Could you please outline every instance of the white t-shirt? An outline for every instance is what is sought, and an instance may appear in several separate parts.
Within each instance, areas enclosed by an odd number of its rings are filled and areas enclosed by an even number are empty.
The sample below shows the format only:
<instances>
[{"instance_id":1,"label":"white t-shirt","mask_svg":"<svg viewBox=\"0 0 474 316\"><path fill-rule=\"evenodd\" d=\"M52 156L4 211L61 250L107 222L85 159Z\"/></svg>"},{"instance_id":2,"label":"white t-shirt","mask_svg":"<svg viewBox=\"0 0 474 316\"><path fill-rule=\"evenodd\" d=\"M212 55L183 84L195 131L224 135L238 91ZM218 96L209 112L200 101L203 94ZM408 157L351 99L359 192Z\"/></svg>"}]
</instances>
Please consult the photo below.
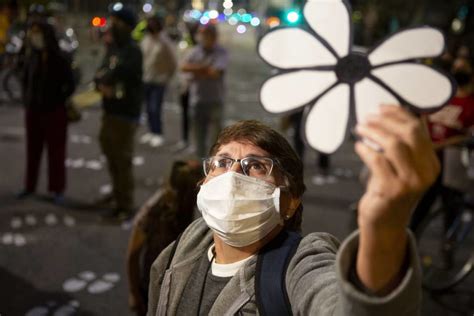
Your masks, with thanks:
<instances>
[{"instance_id":1,"label":"white t-shirt","mask_svg":"<svg viewBox=\"0 0 474 316\"><path fill-rule=\"evenodd\" d=\"M214 259L213 261L214 255L214 250L215 246L214 244L209 247L208 252L208 257L209 261L213 260L211 267L212 276L213 275L219 277L230 277L234 276L241 267L249 260L255 256L256 255L253 255L249 257L239 261L229 264L222 264L216 263Z\"/></svg>"}]
</instances>

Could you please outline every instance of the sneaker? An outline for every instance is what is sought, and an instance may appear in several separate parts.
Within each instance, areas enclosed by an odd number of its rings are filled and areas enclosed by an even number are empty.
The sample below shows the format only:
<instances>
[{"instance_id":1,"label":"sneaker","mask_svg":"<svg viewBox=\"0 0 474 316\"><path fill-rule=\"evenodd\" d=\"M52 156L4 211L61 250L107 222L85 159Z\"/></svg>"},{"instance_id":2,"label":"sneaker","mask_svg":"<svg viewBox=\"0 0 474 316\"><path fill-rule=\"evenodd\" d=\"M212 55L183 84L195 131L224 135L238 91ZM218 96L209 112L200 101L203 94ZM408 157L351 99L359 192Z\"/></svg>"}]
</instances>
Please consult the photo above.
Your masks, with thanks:
<instances>
[{"instance_id":1,"label":"sneaker","mask_svg":"<svg viewBox=\"0 0 474 316\"><path fill-rule=\"evenodd\" d=\"M118 210L118 212L117 216L118 220L123 222L124 221L129 221L133 218L133 214L132 211L126 210Z\"/></svg>"},{"instance_id":2,"label":"sneaker","mask_svg":"<svg viewBox=\"0 0 474 316\"><path fill-rule=\"evenodd\" d=\"M128 219L132 218L132 212L128 210L116 208L112 209L110 209L103 213L102 212L101 219L104 221L117 222L121 222Z\"/></svg>"},{"instance_id":3,"label":"sneaker","mask_svg":"<svg viewBox=\"0 0 474 316\"><path fill-rule=\"evenodd\" d=\"M54 193L53 196L53 203L57 205L64 205L65 201L64 195L61 193Z\"/></svg>"},{"instance_id":4,"label":"sneaker","mask_svg":"<svg viewBox=\"0 0 474 316\"><path fill-rule=\"evenodd\" d=\"M151 133L145 133L145 134L141 136L140 141L141 144L145 144L149 142L150 142L151 138L152 140L153 134Z\"/></svg>"},{"instance_id":5,"label":"sneaker","mask_svg":"<svg viewBox=\"0 0 474 316\"><path fill-rule=\"evenodd\" d=\"M174 152L178 152L184 150L188 147L188 143L186 141L182 140L179 141L174 145L172 149Z\"/></svg>"},{"instance_id":6,"label":"sneaker","mask_svg":"<svg viewBox=\"0 0 474 316\"><path fill-rule=\"evenodd\" d=\"M158 147L163 145L164 143L164 138L162 136L158 135L153 135L149 142L150 146L153 147Z\"/></svg>"}]
</instances>

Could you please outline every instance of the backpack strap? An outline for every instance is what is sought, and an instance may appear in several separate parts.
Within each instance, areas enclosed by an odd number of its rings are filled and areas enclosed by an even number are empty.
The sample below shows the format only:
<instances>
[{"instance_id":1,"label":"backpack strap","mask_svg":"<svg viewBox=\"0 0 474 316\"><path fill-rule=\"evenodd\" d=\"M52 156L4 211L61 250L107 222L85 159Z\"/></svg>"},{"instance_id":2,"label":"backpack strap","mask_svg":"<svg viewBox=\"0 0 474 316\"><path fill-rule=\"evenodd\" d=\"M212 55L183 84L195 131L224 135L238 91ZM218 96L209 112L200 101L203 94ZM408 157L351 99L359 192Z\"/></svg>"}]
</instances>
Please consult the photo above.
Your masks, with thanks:
<instances>
[{"instance_id":1,"label":"backpack strap","mask_svg":"<svg viewBox=\"0 0 474 316\"><path fill-rule=\"evenodd\" d=\"M175 241L171 250L171 251L166 268L167 271L170 268L172 260L176 251L179 241L182 235L182 234L183 233L179 234Z\"/></svg>"},{"instance_id":2,"label":"backpack strap","mask_svg":"<svg viewBox=\"0 0 474 316\"><path fill-rule=\"evenodd\" d=\"M255 279L255 286L256 300L259 313L264 316L275 316L292 315L291 306L288 296L285 283L287 267L297 248L302 238L299 233L283 230L279 235L263 247L262 251L258 255Z\"/></svg>"}]
</instances>

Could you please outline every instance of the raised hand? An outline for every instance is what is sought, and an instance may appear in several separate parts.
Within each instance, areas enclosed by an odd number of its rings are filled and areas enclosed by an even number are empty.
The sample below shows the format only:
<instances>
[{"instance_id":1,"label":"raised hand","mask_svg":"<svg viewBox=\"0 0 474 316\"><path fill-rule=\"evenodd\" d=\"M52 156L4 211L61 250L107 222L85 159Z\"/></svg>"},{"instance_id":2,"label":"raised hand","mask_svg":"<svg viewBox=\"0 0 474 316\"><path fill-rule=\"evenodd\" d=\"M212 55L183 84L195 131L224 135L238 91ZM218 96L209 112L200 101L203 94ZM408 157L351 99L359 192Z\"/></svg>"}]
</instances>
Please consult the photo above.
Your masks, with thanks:
<instances>
[{"instance_id":1,"label":"raised hand","mask_svg":"<svg viewBox=\"0 0 474 316\"><path fill-rule=\"evenodd\" d=\"M377 151L361 142L356 143L356 151L368 168L371 174L366 191L359 203L358 212L358 223L360 230L360 243L357 264L357 271L362 282L371 289L378 291L386 289L393 281L400 272L406 253L407 238L406 229L413 209L422 194L435 181L440 169L439 162L434 152L430 138L424 126L420 120L406 110L398 106L390 105L380 107L380 114L369 117L367 121L357 126L356 131L360 136L378 144L382 150Z\"/></svg>"}]
</instances>

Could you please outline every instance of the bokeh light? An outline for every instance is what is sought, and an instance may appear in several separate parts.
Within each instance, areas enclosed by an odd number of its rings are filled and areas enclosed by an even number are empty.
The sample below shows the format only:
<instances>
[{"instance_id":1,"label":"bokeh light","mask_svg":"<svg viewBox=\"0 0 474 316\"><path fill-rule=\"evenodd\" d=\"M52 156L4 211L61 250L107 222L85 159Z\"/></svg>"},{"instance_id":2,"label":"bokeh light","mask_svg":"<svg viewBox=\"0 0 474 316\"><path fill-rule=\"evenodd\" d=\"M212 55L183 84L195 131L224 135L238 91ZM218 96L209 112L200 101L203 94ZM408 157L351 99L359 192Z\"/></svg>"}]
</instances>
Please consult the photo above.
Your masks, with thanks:
<instances>
[{"instance_id":1,"label":"bokeh light","mask_svg":"<svg viewBox=\"0 0 474 316\"><path fill-rule=\"evenodd\" d=\"M146 3L144 4L142 9L144 13L149 13L151 12L153 7L152 6L150 3Z\"/></svg>"},{"instance_id":2,"label":"bokeh light","mask_svg":"<svg viewBox=\"0 0 474 316\"><path fill-rule=\"evenodd\" d=\"M259 26L261 22L259 18L257 17L253 17L250 23L251 25L255 27Z\"/></svg>"},{"instance_id":3,"label":"bokeh light","mask_svg":"<svg viewBox=\"0 0 474 316\"><path fill-rule=\"evenodd\" d=\"M247 30L246 26L244 25L239 25L237 28L237 32L240 34L242 34L246 32Z\"/></svg>"}]
</instances>

